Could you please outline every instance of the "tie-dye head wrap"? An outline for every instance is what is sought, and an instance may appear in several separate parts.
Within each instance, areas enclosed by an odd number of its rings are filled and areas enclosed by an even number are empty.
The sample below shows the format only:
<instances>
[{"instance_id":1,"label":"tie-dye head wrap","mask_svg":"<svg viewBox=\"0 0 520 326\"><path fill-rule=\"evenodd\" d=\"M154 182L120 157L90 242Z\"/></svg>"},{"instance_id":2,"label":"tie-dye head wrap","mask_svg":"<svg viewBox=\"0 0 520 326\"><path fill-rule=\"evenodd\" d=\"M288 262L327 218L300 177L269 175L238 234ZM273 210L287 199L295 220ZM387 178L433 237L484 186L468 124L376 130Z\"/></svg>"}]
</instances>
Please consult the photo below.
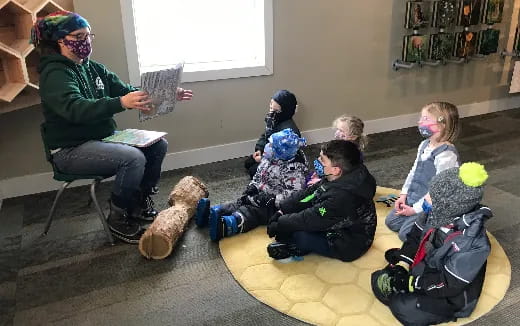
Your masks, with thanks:
<instances>
[{"instance_id":1,"label":"tie-dye head wrap","mask_svg":"<svg viewBox=\"0 0 520 326\"><path fill-rule=\"evenodd\" d=\"M56 41L63 38L67 35L76 30L87 27L90 28L90 26L86 19L85 19L76 13L67 11L58 11L41 18L38 18L31 31L31 43L37 46L40 41Z\"/></svg>"}]
</instances>

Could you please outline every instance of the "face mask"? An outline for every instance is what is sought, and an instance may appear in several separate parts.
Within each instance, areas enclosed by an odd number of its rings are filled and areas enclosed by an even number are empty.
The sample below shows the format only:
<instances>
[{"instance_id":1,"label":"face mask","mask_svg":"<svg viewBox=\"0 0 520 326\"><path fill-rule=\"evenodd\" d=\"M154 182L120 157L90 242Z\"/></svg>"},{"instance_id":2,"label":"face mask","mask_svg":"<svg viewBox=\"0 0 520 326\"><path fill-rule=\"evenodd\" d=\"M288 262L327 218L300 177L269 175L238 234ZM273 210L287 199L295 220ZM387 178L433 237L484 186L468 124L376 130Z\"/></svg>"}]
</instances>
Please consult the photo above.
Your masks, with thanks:
<instances>
[{"instance_id":1,"label":"face mask","mask_svg":"<svg viewBox=\"0 0 520 326\"><path fill-rule=\"evenodd\" d=\"M317 159L315 159L313 163L314 164L314 168L316 173L319 178L322 178L327 176L331 174L325 174L324 167L322 163Z\"/></svg>"},{"instance_id":2,"label":"face mask","mask_svg":"<svg viewBox=\"0 0 520 326\"><path fill-rule=\"evenodd\" d=\"M437 132L434 132L431 128L431 126L434 124L422 124L418 126L418 128L420 133L424 138L428 138L434 135Z\"/></svg>"},{"instance_id":3,"label":"face mask","mask_svg":"<svg viewBox=\"0 0 520 326\"><path fill-rule=\"evenodd\" d=\"M432 210L432 206L427 200L423 200L422 207L423 211L427 214L429 214Z\"/></svg>"},{"instance_id":4,"label":"face mask","mask_svg":"<svg viewBox=\"0 0 520 326\"><path fill-rule=\"evenodd\" d=\"M84 59L86 58L91 54L92 50L92 46L88 38L84 40L71 40L63 39L63 44L67 46L71 51L74 54L80 59Z\"/></svg>"},{"instance_id":5,"label":"face mask","mask_svg":"<svg viewBox=\"0 0 520 326\"><path fill-rule=\"evenodd\" d=\"M313 161L315 171L318 176L318 177L322 178L325 174L324 171L324 167L322 163L317 159L315 159L314 162Z\"/></svg>"},{"instance_id":6,"label":"face mask","mask_svg":"<svg viewBox=\"0 0 520 326\"><path fill-rule=\"evenodd\" d=\"M334 139L339 140L347 140L347 135L342 131L338 129L335 131L334 138Z\"/></svg>"}]
</instances>

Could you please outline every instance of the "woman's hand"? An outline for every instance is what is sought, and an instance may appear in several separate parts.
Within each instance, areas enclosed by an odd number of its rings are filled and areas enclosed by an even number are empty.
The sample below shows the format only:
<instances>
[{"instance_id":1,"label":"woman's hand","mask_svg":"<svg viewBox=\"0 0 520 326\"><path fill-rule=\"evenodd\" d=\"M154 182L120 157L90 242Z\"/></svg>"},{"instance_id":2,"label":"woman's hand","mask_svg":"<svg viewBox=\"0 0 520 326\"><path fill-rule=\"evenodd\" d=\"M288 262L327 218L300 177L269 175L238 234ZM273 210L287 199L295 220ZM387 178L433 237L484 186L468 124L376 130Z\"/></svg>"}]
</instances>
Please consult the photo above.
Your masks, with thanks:
<instances>
[{"instance_id":1,"label":"woman's hand","mask_svg":"<svg viewBox=\"0 0 520 326\"><path fill-rule=\"evenodd\" d=\"M178 87L176 93L176 99L179 101L187 100L191 100L193 96L193 91L191 90L186 90L182 88Z\"/></svg>"},{"instance_id":2,"label":"woman's hand","mask_svg":"<svg viewBox=\"0 0 520 326\"><path fill-rule=\"evenodd\" d=\"M140 110L145 112L150 110L149 104L151 104L151 100L150 100L147 92L141 91L134 91L120 97L120 101L122 106L127 109L135 109Z\"/></svg>"}]
</instances>

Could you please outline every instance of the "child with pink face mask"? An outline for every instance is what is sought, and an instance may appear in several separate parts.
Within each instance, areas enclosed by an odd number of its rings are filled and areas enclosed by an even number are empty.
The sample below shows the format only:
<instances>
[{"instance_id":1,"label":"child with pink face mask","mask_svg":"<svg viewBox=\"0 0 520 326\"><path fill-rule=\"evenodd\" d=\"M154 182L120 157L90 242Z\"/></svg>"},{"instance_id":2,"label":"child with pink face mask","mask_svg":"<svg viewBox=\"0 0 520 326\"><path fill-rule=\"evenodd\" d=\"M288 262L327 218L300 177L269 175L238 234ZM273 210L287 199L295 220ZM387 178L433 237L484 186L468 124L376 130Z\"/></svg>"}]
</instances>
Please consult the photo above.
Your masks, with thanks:
<instances>
[{"instance_id":1,"label":"child with pink face mask","mask_svg":"<svg viewBox=\"0 0 520 326\"><path fill-rule=\"evenodd\" d=\"M426 139L419 145L417 157L412 168L409 173L402 188L401 193L392 210L386 218L385 223L392 231L399 232L399 237L403 242L419 214L428 210L428 206L424 199L428 194L430 181L435 175L444 170L459 166L459 157L453 142L459 133L459 114L456 106L446 102L435 102L425 106L421 111L418 127L420 134Z\"/></svg>"},{"instance_id":2,"label":"child with pink face mask","mask_svg":"<svg viewBox=\"0 0 520 326\"><path fill-rule=\"evenodd\" d=\"M334 131L334 140L344 140L349 141L353 143L357 146L361 153L361 161L363 161L363 152L367 144L367 136L363 133L364 129L364 122L359 118L354 116L342 115L334 120L332 124ZM307 187L321 180L321 177L315 172L314 172L307 183Z\"/></svg>"}]
</instances>

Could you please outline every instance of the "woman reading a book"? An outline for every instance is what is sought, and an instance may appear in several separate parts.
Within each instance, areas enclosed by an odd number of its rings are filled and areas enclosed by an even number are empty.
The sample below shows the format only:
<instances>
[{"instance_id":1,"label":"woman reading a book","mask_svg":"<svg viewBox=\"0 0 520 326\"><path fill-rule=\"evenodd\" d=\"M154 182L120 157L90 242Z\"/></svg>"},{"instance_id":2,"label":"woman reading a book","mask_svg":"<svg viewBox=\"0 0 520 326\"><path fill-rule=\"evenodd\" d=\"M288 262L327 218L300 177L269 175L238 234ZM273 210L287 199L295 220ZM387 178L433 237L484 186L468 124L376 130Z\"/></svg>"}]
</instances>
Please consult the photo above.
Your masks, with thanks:
<instances>
[{"instance_id":1,"label":"woman reading a book","mask_svg":"<svg viewBox=\"0 0 520 326\"><path fill-rule=\"evenodd\" d=\"M162 139L148 147L138 148L127 145L103 142L102 139L113 134L116 128L114 114L128 110L138 110L147 111L150 101L147 94L123 82L112 72L106 69L104 65L89 59L92 49L92 41L94 37L88 22L78 14L66 11L57 11L37 20L32 30L31 40L41 55L38 71L40 75L40 93L44 118L42 129L43 140L51 151L53 163L62 173L84 175L116 176L111 195L108 223L114 236L128 243L137 243L143 232L142 223L151 223L157 214L150 196L156 191L161 171L161 165L167 150L167 141ZM177 88L177 100L188 100L192 98L192 91Z\"/></svg>"}]
</instances>

